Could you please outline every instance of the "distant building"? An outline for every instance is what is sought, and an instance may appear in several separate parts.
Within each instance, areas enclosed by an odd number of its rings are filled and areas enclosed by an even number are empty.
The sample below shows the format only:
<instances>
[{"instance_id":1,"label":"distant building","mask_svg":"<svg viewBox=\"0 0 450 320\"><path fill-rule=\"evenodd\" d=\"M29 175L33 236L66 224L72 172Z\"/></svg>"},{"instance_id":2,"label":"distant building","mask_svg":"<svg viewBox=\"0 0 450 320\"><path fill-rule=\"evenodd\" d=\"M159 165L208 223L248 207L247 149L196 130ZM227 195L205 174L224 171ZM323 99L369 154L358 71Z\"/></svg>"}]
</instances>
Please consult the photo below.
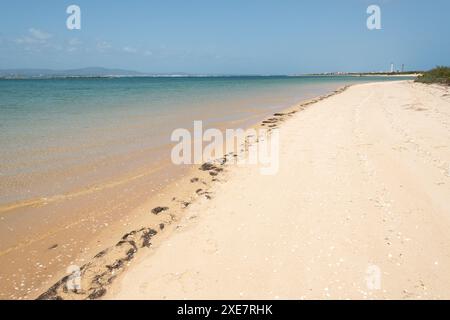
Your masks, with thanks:
<instances>
[{"instance_id":1,"label":"distant building","mask_svg":"<svg viewBox=\"0 0 450 320\"><path fill-rule=\"evenodd\" d=\"M391 65L390 72L393 73L394 73L394 63L391 63Z\"/></svg>"}]
</instances>

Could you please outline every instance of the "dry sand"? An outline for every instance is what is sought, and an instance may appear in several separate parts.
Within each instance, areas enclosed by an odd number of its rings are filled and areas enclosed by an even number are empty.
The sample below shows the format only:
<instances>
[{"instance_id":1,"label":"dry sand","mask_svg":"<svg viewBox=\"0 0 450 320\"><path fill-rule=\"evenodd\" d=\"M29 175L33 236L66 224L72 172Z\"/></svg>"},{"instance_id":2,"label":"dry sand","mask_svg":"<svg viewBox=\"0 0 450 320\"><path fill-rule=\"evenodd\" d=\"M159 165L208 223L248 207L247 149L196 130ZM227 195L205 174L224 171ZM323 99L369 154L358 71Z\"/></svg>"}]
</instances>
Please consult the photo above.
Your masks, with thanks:
<instances>
[{"instance_id":1,"label":"dry sand","mask_svg":"<svg viewBox=\"0 0 450 320\"><path fill-rule=\"evenodd\" d=\"M141 256L113 285L104 298L115 299L306 299L314 298L351 299L379 298L392 299L450 298L450 89L402 81L356 85L339 94L314 104L290 118L281 126L280 169L277 175L263 177L256 166L229 167L221 181L212 188L213 198L198 200L190 206L172 234ZM373 270L380 271L379 286L368 286L368 279L373 279Z\"/></svg>"}]
</instances>

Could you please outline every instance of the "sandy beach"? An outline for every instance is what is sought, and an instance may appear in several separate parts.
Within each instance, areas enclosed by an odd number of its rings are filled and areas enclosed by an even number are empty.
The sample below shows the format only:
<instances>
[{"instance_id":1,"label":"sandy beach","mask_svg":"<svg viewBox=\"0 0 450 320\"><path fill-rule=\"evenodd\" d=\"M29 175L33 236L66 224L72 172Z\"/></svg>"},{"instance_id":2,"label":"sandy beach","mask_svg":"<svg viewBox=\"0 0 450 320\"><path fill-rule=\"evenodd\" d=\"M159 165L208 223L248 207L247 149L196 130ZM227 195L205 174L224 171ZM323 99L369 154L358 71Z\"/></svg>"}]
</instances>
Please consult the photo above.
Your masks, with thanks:
<instances>
[{"instance_id":1,"label":"sandy beach","mask_svg":"<svg viewBox=\"0 0 450 320\"><path fill-rule=\"evenodd\" d=\"M313 104L295 107L299 111L280 122L280 169L277 175L262 176L257 166L224 166L224 170L208 191L208 196L199 196L185 211L182 218L170 225L171 229L159 238L116 279L103 297L109 299L369 299L450 299L450 206L448 201L450 194L450 97L448 88L402 81L354 85L343 92ZM374 271L379 273L376 286L370 286L368 282Z\"/></svg>"},{"instance_id":2,"label":"sandy beach","mask_svg":"<svg viewBox=\"0 0 450 320\"><path fill-rule=\"evenodd\" d=\"M80 268L79 289L68 291L67 285L73 285L74 277L66 276L40 295L38 299L438 299L449 298L450 237L446 232L450 222L448 200L450 171L449 88L437 85L425 85L406 80L357 84L295 105L260 122L255 128L280 129L279 170L275 175L262 175L258 165L235 165L233 153L193 168L186 176L170 185L146 206L154 209L149 213L145 209L115 245L105 248Z\"/></svg>"}]
</instances>

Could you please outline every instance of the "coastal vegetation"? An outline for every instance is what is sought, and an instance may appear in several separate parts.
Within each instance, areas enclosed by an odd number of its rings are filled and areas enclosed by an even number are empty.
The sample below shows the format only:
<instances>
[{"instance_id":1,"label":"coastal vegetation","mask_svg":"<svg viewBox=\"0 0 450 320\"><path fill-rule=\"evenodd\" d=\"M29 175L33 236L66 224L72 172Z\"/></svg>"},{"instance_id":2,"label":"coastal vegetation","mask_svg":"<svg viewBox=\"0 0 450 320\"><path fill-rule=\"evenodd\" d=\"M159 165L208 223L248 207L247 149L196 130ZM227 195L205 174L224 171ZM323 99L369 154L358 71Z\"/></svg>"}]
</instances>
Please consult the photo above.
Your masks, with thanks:
<instances>
[{"instance_id":1,"label":"coastal vegetation","mask_svg":"<svg viewBox=\"0 0 450 320\"><path fill-rule=\"evenodd\" d=\"M440 66L437 67L429 71L425 72L415 80L418 82L430 84L433 83L438 83L448 85L450 85L450 67Z\"/></svg>"}]
</instances>

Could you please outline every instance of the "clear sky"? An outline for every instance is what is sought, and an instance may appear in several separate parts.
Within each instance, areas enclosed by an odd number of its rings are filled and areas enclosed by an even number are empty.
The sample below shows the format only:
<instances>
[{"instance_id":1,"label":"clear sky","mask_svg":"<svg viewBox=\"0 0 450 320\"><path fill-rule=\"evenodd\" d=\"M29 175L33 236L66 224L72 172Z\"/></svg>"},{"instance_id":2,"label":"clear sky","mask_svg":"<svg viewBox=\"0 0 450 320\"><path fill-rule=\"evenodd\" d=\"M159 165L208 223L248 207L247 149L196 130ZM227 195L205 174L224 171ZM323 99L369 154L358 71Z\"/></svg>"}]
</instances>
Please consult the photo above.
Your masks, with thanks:
<instances>
[{"instance_id":1,"label":"clear sky","mask_svg":"<svg viewBox=\"0 0 450 320\"><path fill-rule=\"evenodd\" d=\"M62 69L98 66L152 72L222 73L231 74L286 74L337 71L375 71L388 70L391 61L400 66L403 62L407 69L427 69L439 65L450 65L450 0L225 0L129 0L125 1L99 0L0 0L0 68L43 68ZM367 7L375 3L381 7L382 30L370 30L366 27ZM81 9L81 30L67 30L66 25L66 7L76 3Z\"/></svg>"}]
</instances>

